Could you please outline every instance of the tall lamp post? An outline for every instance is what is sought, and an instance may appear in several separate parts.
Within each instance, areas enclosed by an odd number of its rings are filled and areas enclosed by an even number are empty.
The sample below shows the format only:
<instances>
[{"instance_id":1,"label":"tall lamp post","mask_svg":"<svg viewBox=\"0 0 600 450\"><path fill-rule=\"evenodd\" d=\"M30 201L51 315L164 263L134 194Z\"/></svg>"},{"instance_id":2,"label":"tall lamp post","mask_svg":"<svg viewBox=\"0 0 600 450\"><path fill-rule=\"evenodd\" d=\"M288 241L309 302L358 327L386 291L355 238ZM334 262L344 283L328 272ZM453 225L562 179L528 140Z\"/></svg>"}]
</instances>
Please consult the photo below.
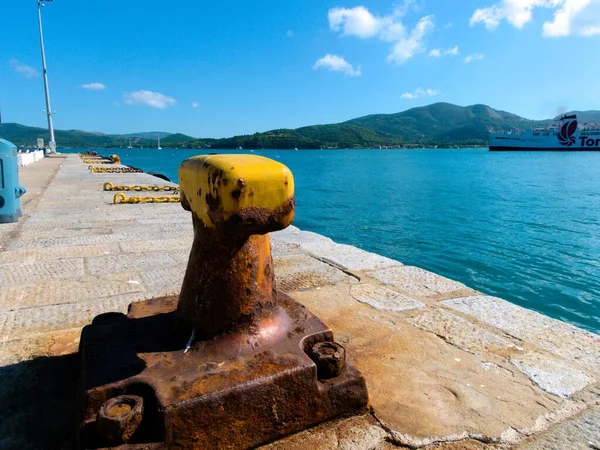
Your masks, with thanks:
<instances>
[{"instance_id":1,"label":"tall lamp post","mask_svg":"<svg viewBox=\"0 0 600 450\"><path fill-rule=\"evenodd\" d=\"M42 25L41 10L45 5L46 2L51 2L54 0L37 0L38 8L38 16L40 40L42 60L44 85L45 89L46 113L48 122L49 136L49 143L50 153L56 153L56 145L52 117L53 113L51 107L49 88L47 72L45 53L44 47Z\"/></svg>"}]
</instances>

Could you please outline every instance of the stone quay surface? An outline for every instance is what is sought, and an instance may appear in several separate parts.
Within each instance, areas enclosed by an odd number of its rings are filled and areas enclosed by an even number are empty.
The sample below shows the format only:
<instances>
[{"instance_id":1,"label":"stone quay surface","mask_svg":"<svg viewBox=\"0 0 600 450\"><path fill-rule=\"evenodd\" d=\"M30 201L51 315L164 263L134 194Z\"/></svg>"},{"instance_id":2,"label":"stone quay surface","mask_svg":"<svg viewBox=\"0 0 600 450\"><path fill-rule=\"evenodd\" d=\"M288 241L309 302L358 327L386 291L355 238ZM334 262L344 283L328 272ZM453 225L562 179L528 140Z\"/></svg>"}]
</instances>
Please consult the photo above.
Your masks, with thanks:
<instances>
[{"instance_id":1,"label":"stone quay surface","mask_svg":"<svg viewBox=\"0 0 600 450\"><path fill-rule=\"evenodd\" d=\"M349 360L366 376L371 408L362 416L338 419L266 446L264 450L319 449L387 450L397 448L450 449L600 449L600 336L490 296L433 273L346 245L336 243L322 235L291 228L271 235L278 287L308 308L332 328L338 342L346 347ZM57 155L21 169L21 182L29 191L23 199L24 217L17 223L0 225L0 449L74 448L76 423L77 347L81 328L102 312L125 311L130 302L179 293L193 237L190 214L178 204L113 204L114 192L103 192L102 183L164 185L164 181L143 173L106 174L90 172L77 155Z\"/></svg>"}]
</instances>

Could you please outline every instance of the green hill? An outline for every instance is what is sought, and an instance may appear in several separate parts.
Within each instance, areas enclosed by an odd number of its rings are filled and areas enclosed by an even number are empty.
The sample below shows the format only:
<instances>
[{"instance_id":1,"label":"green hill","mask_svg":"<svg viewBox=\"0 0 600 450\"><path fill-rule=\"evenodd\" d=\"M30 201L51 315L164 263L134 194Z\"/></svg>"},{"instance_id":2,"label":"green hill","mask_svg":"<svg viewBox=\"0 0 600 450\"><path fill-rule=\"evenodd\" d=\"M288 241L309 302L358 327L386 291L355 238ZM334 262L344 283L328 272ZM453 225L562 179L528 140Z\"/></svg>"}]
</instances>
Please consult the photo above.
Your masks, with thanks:
<instances>
[{"instance_id":1,"label":"green hill","mask_svg":"<svg viewBox=\"0 0 600 450\"><path fill-rule=\"evenodd\" d=\"M88 132L77 130L65 130L55 129L55 138L59 147L84 148L96 148L125 147L129 145L130 139L133 146L149 148L157 145L156 137L159 132L135 133L124 135L110 135L94 132ZM48 132L47 128L30 127L14 123L0 123L0 137L8 140L19 146L34 146L38 138L42 138L46 143L48 140ZM161 132L161 139L165 139L165 142L161 142L161 146L166 147L177 147L179 144L195 140L195 138L181 134L165 133Z\"/></svg>"},{"instance_id":2,"label":"green hill","mask_svg":"<svg viewBox=\"0 0 600 450\"><path fill-rule=\"evenodd\" d=\"M110 135L118 138L126 137L124 138L138 138L150 140L157 140L158 135L160 135L160 138L163 139L172 134L167 132L152 131L150 132L145 132L131 133L116 135Z\"/></svg>"},{"instance_id":3,"label":"green hill","mask_svg":"<svg viewBox=\"0 0 600 450\"><path fill-rule=\"evenodd\" d=\"M174 133L176 134L169 134L164 137L161 136L161 145L165 144L180 144L192 141L196 139L196 138L179 133Z\"/></svg>"},{"instance_id":4,"label":"green hill","mask_svg":"<svg viewBox=\"0 0 600 450\"><path fill-rule=\"evenodd\" d=\"M278 129L265 132L219 139L196 139L180 133L171 134L161 131L161 146L177 148L213 148L234 149L240 147L247 149L274 148L281 149L356 148L414 146L482 146L487 145L489 131L517 131L550 123L553 119L538 121L529 120L508 112L497 110L485 105L475 105L463 107L447 103L436 103L427 106L414 108L396 114L378 114L361 117L337 124L307 126L295 129ZM114 135L73 130L55 130L58 147L100 148L105 147L126 147L131 141L134 147L155 148L157 132L149 132ZM19 124L0 124L0 136L18 145L34 145L38 137L47 139L47 131L42 128L27 127ZM575 111L581 122L600 123L600 111Z\"/></svg>"},{"instance_id":5,"label":"green hill","mask_svg":"<svg viewBox=\"0 0 600 450\"><path fill-rule=\"evenodd\" d=\"M338 148L369 147L383 145L401 145L401 140L394 137L365 128L348 124L335 124L333 125L321 125L299 128L294 130L288 129L280 129L252 135L246 135L218 140L211 145L216 148L232 149L240 147L247 149L274 148L281 149L292 149L296 147L300 149Z\"/></svg>"},{"instance_id":6,"label":"green hill","mask_svg":"<svg viewBox=\"0 0 600 450\"><path fill-rule=\"evenodd\" d=\"M530 127L534 122L507 112L496 110L485 105L477 105L462 107L446 103L438 103L427 106L415 108L396 114L385 114L371 115L351 120L346 124L352 124L394 136L401 139L405 142L427 144L462 143L483 144L487 142L489 131L494 130L524 129Z\"/></svg>"}]
</instances>

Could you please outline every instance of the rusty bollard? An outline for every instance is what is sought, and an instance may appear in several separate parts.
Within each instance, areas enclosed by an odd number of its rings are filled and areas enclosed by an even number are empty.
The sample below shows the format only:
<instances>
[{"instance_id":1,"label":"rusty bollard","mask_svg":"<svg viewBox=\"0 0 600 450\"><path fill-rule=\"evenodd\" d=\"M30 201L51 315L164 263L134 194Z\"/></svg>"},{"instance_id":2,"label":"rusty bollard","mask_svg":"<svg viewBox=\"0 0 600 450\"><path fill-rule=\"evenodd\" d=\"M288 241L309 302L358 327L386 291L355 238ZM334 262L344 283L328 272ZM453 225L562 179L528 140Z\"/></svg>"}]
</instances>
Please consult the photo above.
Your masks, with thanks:
<instances>
[{"instance_id":1,"label":"rusty bollard","mask_svg":"<svg viewBox=\"0 0 600 450\"><path fill-rule=\"evenodd\" d=\"M211 155L192 158L183 162L179 170L179 180L183 207L192 213L195 238L181 292L177 311L178 321L185 329L195 330L198 338L210 337L228 330L246 328L256 325L262 316L272 313L276 305L276 294L274 288L274 274L268 233L284 229L291 224L294 217L294 182L292 174L286 166L270 159L252 155Z\"/></svg>"},{"instance_id":2,"label":"rusty bollard","mask_svg":"<svg viewBox=\"0 0 600 450\"><path fill-rule=\"evenodd\" d=\"M179 171L182 206L191 213L194 230L194 239L180 295L150 299L130 304L128 314L103 314L83 329L80 345L81 369L79 421L79 446L88 449L111 448L250 449L337 417L364 411L368 398L364 377L346 359L346 350L334 340L332 331L306 308L276 289L269 233L286 228L293 221L295 204L293 176L289 169L276 161L253 155L206 155L183 161Z\"/></svg>"}]
</instances>

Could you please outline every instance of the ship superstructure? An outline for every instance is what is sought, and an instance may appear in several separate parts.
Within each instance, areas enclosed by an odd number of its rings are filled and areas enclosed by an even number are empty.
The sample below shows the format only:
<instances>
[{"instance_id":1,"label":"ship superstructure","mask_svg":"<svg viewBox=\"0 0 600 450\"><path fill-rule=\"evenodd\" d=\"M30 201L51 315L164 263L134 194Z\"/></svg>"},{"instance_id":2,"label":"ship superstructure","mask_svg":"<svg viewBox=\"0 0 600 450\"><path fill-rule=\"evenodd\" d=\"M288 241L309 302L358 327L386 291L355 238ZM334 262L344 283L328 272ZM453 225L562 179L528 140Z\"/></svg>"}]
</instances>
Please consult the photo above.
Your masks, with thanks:
<instances>
[{"instance_id":1,"label":"ship superstructure","mask_svg":"<svg viewBox=\"0 0 600 450\"><path fill-rule=\"evenodd\" d=\"M577 116L573 115L563 115L557 119L557 123L541 128L529 129L521 133L490 133L489 140L489 151L600 151L600 124L579 124Z\"/></svg>"}]
</instances>

